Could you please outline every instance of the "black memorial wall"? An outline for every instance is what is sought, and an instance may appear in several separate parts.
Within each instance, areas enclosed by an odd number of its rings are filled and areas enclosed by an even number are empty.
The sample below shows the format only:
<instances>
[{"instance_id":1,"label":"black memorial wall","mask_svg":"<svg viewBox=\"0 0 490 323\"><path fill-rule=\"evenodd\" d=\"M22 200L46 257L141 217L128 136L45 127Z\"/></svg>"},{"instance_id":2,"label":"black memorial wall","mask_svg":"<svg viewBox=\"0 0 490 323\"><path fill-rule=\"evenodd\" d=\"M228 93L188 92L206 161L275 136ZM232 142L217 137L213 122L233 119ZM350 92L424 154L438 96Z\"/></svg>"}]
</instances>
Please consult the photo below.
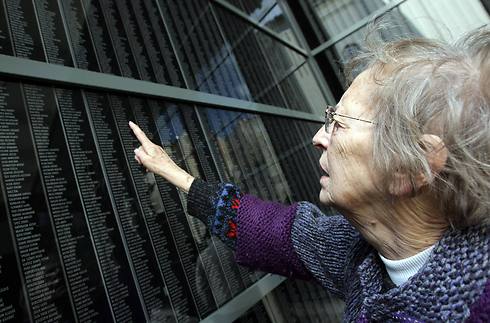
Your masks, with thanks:
<instances>
[{"instance_id":1,"label":"black memorial wall","mask_svg":"<svg viewBox=\"0 0 490 323\"><path fill-rule=\"evenodd\" d=\"M311 191L317 177L309 183L296 183L284 172L301 166L298 158L282 159L280 149L289 156L294 153L271 140L270 136L302 136L294 141L294 148L307 140L312 125L304 122L294 124L295 133L285 131L292 122L285 119L277 124L258 115L221 110L153 99L4 77L0 77L0 272L0 321L81 321L115 322L144 321L193 322L206 317L263 276L235 264L232 251L211 235L204 224L187 214L185 196L162 179L146 172L133 158L133 151L138 145L128 126L129 120L137 122L153 141L164 146L169 155L193 175L212 182L230 180L242 185L244 190L268 199L287 201ZM247 99L254 99L243 91L243 78L237 70L239 65L227 64L233 58L224 52L224 39L219 36L218 22L206 1L98 0L1 0L0 5L0 53L45 62ZM268 321L265 310L260 305L247 314L247 319ZM310 160L317 158L311 150L300 150ZM203 27L193 24L192 17L199 17L198 21Z\"/></svg>"}]
</instances>

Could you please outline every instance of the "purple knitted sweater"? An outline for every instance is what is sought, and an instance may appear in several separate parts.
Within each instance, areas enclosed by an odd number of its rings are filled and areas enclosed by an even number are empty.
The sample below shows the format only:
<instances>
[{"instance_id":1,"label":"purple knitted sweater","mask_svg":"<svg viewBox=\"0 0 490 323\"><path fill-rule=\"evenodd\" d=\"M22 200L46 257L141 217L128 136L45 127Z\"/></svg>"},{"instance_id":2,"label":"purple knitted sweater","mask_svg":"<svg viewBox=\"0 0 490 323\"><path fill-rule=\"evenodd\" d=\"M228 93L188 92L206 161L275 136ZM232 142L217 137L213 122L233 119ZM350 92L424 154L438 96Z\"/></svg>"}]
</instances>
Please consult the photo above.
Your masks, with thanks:
<instances>
[{"instance_id":1,"label":"purple knitted sweater","mask_svg":"<svg viewBox=\"0 0 490 323\"><path fill-rule=\"evenodd\" d=\"M236 262L253 268L290 277L316 280L332 293L343 299L346 305L343 321L352 322L388 321L393 322L424 322L428 321L447 322L490 322L490 227L479 227L447 231L434 248L427 263L405 283L397 287L391 282L377 253L342 216L326 216L315 206L305 201L288 206L277 203L265 202L249 195L241 195L238 188L231 184L210 185L200 180L195 180L189 192L188 207L190 214L197 216L211 227L211 231L236 251Z\"/></svg>"}]
</instances>

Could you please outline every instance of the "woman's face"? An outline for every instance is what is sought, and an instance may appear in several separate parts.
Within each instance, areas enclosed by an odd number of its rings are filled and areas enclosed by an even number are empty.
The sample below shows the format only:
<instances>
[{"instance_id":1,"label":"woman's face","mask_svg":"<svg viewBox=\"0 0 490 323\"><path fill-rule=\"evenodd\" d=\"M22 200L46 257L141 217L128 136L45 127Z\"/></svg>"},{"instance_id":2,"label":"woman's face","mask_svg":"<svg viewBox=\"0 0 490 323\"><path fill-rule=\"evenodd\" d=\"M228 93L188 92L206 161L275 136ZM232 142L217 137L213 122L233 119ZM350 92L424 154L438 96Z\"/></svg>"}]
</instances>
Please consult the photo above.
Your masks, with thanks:
<instances>
[{"instance_id":1,"label":"woman's face","mask_svg":"<svg viewBox=\"0 0 490 323\"><path fill-rule=\"evenodd\" d=\"M320 128L313 138L313 144L323 151L319 162L321 167L326 173L320 180L321 189L319 198L321 202L328 205L334 205L343 209L351 210L368 205L375 198L379 198L379 192L376 188L376 181L378 177L374 174L372 161L373 137L373 124L336 115L333 122L326 133L324 125ZM373 113L371 109L373 91L377 86L369 76L369 72L365 71L357 77L345 93L337 106L336 113L360 119L373 121Z\"/></svg>"}]
</instances>

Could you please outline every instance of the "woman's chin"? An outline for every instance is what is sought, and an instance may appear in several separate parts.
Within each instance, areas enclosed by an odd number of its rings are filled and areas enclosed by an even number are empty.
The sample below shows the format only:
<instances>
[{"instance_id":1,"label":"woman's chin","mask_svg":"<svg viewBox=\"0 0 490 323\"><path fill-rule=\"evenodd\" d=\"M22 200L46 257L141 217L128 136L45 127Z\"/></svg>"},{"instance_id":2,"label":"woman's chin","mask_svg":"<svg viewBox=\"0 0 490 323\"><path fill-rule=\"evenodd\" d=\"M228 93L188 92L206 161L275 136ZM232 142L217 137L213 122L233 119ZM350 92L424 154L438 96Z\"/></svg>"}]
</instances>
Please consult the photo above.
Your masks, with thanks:
<instances>
[{"instance_id":1,"label":"woman's chin","mask_svg":"<svg viewBox=\"0 0 490 323\"><path fill-rule=\"evenodd\" d=\"M331 195L327 188L322 186L321 190L319 194L319 201L323 204L329 206L333 204L333 200Z\"/></svg>"}]
</instances>

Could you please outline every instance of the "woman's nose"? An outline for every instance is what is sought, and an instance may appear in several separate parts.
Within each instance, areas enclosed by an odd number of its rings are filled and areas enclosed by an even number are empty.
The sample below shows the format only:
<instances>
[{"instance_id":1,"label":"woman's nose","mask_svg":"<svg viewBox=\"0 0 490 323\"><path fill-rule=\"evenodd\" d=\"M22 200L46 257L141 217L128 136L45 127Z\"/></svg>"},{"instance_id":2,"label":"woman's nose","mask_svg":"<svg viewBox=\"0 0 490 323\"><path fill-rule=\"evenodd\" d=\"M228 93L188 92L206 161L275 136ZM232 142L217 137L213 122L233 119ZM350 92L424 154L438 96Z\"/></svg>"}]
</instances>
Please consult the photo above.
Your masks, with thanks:
<instances>
[{"instance_id":1,"label":"woman's nose","mask_svg":"<svg viewBox=\"0 0 490 323\"><path fill-rule=\"evenodd\" d=\"M325 129L324 125L322 125L314 136L312 140L313 145L317 148L321 150L325 150L328 149L330 139L330 135L325 131Z\"/></svg>"}]
</instances>

